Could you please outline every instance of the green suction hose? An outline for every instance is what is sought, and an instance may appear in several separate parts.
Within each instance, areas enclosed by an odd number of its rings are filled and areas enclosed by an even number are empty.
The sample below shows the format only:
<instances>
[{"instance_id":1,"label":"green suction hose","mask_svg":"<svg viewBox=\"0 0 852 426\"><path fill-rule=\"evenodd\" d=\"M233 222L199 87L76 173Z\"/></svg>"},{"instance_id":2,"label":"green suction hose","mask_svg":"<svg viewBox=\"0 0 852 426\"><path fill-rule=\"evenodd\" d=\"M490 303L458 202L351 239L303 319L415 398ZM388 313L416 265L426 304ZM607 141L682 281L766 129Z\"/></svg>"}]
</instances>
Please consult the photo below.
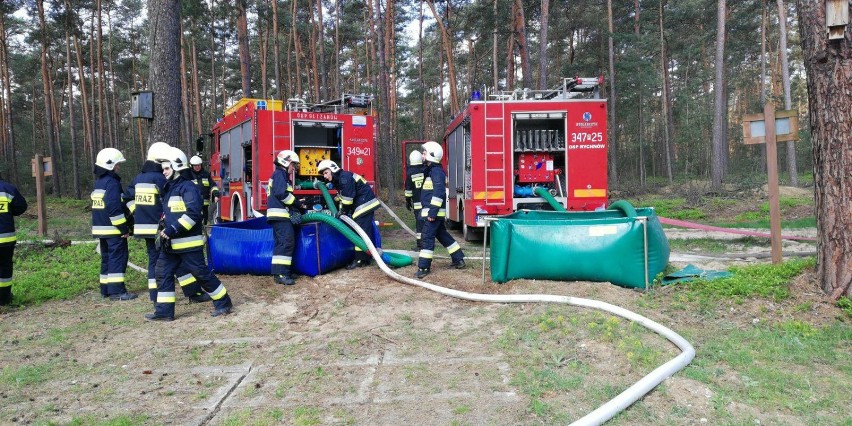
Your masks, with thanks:
<instances>
[{"instance_id":1,"label":"green suction hose","mask_svg":"<svg viewBox=\"0 0 852 426\"><path fill-rule=\"evenodd\" d=\"M566 210L563 205L556 201L555 199L549 192L546 188L539 186L534 189L534 193L547 201L552 208L556 211L561 212L565 212Z\"/></svg>"},{"instance_id":2,"label":"green suction hose","mask_svg":"<svg viewBox=\"0 0 852 426\"><path fill-rule=\"evenodd\" d=\"M317 180L312 186L321 191L332 215L316 212L310 212L303 215L302 222L322 222L332 226L360 249L366 252L369 250L367 246L357 233L345 224L335 217L337 210L326 186ZM391 267L401 267L413 264L413 259L406 255L394 253L384 253L383 251L382 256Z\"/></svg>"}]
</instances>

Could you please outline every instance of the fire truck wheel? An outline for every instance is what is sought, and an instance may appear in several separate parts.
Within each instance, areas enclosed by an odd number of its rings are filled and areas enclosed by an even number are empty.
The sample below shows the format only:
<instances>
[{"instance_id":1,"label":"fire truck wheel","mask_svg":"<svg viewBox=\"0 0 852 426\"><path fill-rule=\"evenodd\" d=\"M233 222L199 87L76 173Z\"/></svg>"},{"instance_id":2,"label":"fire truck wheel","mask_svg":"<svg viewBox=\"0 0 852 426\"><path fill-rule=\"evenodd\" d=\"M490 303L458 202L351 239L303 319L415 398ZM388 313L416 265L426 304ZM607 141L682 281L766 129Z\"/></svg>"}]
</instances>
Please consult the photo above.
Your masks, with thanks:
<instances>
[{"instance_id":1,"label":"fire truck wheel","mask_svg":"<svg viewBox=\"0 0 852 426\"><path fill-rule=\"evenodd\" d=\"M475 241L481 241L483 237L483 234L480 228L470 227L466 224L463 224L463 229L462 231L464 240L468 242Z\"/></svg>"}]
</instances>

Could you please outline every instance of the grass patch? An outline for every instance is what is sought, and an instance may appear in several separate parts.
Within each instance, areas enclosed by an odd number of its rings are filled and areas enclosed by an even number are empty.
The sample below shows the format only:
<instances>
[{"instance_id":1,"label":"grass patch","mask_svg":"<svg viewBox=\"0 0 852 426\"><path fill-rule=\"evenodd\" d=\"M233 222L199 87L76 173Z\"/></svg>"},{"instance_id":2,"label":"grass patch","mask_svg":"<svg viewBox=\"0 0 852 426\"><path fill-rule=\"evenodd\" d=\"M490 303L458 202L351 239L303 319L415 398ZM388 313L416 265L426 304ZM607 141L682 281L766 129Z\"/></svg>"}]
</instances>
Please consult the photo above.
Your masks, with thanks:
<instances>
[{"instance_id":1,"label":"grass patch","mask_svg":"<svg viewBox=\"0 0 852 426\"><path fill-rule=\"evenodd\" d=\"M81 417L75 417L67 424L70 426L81 426L85 425L100 426L133 426L147 423L148 416L142 415L122 415L109 419L105 420L94 415L88 415Z\"/></svg>"},{"instance_id":2,"label":"grass patch","mask_svg":"<svg viewBox=\"0 0 852 426\"><path fill-rule=\"evenodd\" d=\"M706 300L717 300L721 298L733 298L738 299L750 297L764 297L776 300L782 300L789 297L789 283L792 278L815 266L815 258L794 259L777 265L770 264L739 266L734 266L729 269L733 276L709 281L699 280L689 284L689 295L694 298Z\"/></svg>"},{"instance_id":3,"label":"grass patch","mask_svg":"<svg viewBox=\"0 0 852 426\"><path fill-rule=\"evenodd\" d=\"M745 237L731 240L722 240L711 238L679 239L669 239L668 242L672 251L685 252L696 251L704 253L726 253L730 251L732 244L742 245L742 248L757 247L769 247L770 241L764 238Z\"/></svg>"},{"instance_id":4,"label":"grass patch","mask_svg":"<svg viewBox=\"0 0 852 426\"><path fill-rule=\"evenodd\" d=\"M706 218L706 213L699 208L689 205L684 198L645 198L641 199L630 200L631 204L640 207L653 207L658 215L664 217L681 220L700 220Z\"/></svg>"},{"instance_id":5,"label":"grass patch","mask_svg":"<svg viewBox=\"0 0 852 426\"><path fill-rule=\"evenodd\" d=\"M687 377L707 384L716 393L718 413L722 416L732 401L760 408L761 412L771 413L794 412L806 424L841 424L844 413L836 411L837 401L848 400L848 384L852 378L852 359L848 358L849 344L852 339L852 329L839 323L824 327L816 327L801 321L791 320L772 325L730 330L717 330L705 338L693 363L683 371ZM830 370L833 374L821 374Z\"/></svg>"},{"instance_id":6,"label":"grass patch","mask_svg":"<svg viewBox=\"0 0 852 426\"><path fill-rule=\"evenodd\" d=\"M847 316L852 317L852 299L851 299L847 297L841 297L837 302L837 306L841 308L842 310Z\"/></svg>"},{"instance_id":7,"label":"grass patch","mask_svg":"<svg viewBox=\"0 0 852 426\"><path fill-rule=\"evenodd\" d=\"M18 306L25 305L37 305L50 300L66 300L89 291L99 291L100 255L95 252L96 247L92 244L80 244L61 247L48 247L38 244L23 244L17 246L15 252L15 270L13 285L14 298L13 304ZM126 275L126 283L129 289L141 290L147 287L147 279L142 273L128 268Z\"/></svg>"}]
</instances>

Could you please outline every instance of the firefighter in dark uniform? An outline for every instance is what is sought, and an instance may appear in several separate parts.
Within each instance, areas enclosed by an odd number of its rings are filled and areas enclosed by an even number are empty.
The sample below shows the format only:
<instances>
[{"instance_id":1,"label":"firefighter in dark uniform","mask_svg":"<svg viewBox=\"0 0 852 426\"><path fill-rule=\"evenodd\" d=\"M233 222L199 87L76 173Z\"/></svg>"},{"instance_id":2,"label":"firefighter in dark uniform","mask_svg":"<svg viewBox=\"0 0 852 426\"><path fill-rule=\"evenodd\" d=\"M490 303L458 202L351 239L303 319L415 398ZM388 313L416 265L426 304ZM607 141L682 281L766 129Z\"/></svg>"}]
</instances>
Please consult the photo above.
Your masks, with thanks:
<instances>
[{"instance_id":1,"label":"firefighter in dark uniform","mask_svg":"<svg viewBox=\"0 0 852 426\"><path fill-rule=\"evenodd\" d=\"M115 301L136 299L137 295L127 292L125 284L125 274L129 256L127 239L131 231L128 219L130 214L122 200L122 191L120 178L116 173L118 169L118 164L125 161L121 152L114 148L104 148L97 154L94 171L96 178L94 189L91 195L92 205L92 232L94 237L99 239L101 256L100 285L101 295Z\"/></svg>"},{"instance_id":2,"label":"firefighter in dark uniform","mask_svg":"<svg viewBox=\"0 0 852 426\"><path fill-rule=\"evenodd\" d=\"M275 283L287 285L296 284L291 272L293 254L295 247L295 239L294 224L291 219L299 216L298 206L296 205L290 178L299 162L298 154L291 150L284 150L278 153L274 161L275 169L268 183L267 196L267 222L272 226L274 241L271 270Z\"/></svg>"},{"instance_id":3,"label":"firefighter in dark uniform","mask_svg":"<svg viewBox=\"0 0 852 426\"><path fill-rule=\"evenodd\" d=\"M149 297L152 302L156 301L157 287L155 271L159 251L156 247L155 240L158 233L158 225L163 213L162 200L163 191L167 181L162 169L162 163L167 161L171 148L168 144L161 142L155 142L148 150L147 156L141 171L126 189L124 195L127 206L134 219L134 237L145 240L148 259L148 265L147 272ZM180 287L191 301L203 302L209 300L209 296L202 292L199 285L190 283L190 285Z\"/></svg>"},{"instance_id":4,"label":"firefighter in dark uniform","mask_svg":"<svg viewBox=\"0 0 852 426\"><path fill-rule=\"evenodd\" d=\"M330 160L322 160L318 165L318 170L326 181L330 182L338 192L336 198L340 203L338 214L350 216L373 240L374 211L381 205L367 181L362 176L339 168L337 164ZM369 265L371 256L355 246L355 258L345 269L352 269Z\"/></svg>"},{"instance_id":5,"label":"firefighter in dark uniform","mask_svg":"<svg viewBox=\"0 0 852 426\"><path fill-rule=\"evenodd\" d=\"M225 288L206 263L203 252L204 242L201 223L201 211L203 207L201 192L193 182L193 177L185 154L177 148L172 148L169 157L171 164L171 174L164 190L164 228L159 233L162 248L156 266L156 276L158 289L154 312L145 315L146 320L157 321L170 321L174 319L175 303L175 274L180 270L186 270L195 277L203 289L212 298L214 309L210 315L215 316L231 314L232 302Z\"/></svg>"},{"instance_id":6,"label":"firefighter in dark uniform","mask_svg":"<svg viewBox=\"0 0 852 426\"><path fill-rule=\"evenodd\" d=\"M416 242L415 249L418 250L422 249L421 238L424 220L421 215L421 191L424 178L424 169L421 151L414 150L409 154L409 165L406 171L405 192L404 192L406 207L409 211L413 211L415 220Z\"/></svg>"},{"instance_id":7,"label":"firefighter in dark uniform","mask_svg":"<svg viewBox=\"0 0 852 426\"><path fill-rule=\"evenodd\" d=\"M209 211L211 199L217 204L219 200L219 191L209 172L209 171L203 169L201 156L195 155L190 160L194 176L194 181L201 191L203 197L204 207L202 211L202 225L207 225L209 216Z\"/></svg>"},{"instance_id":8,"label":"firefighter in dark uniform","mask_svg":"<svg viewBox=\"0 0 852 426\"><path fill-rule=\"evenodd\" d=\"M446 210L444 205L446 197L446 175L440 163L443 156L443 150L440 144L431 141L423 144L423 159L425 160L424 179L421 195L422 210L421 214L425 221L423 226L422 237L422 248L419 254L418 263L418 271L413 275L417 278L423 278L431 272L431 265L436 239L446 248L452 258L452 266L457 269L465 268L464 255L459 245L448 232L445 227Z\"/></svg>"},{"instance_id":9,"label":"firefighter in dark uniform","mask_svg":"<svg viewBox=\"0 0 852 426\"><path fill-rule=\"evenodd\" d=\"M28 207L26 200L20 193L16 187L5 181L0 177L0 306L11 304L12 298L13 258L16 239L14 216L18 216L24 213Z\"/></svg>"}]
</instances>

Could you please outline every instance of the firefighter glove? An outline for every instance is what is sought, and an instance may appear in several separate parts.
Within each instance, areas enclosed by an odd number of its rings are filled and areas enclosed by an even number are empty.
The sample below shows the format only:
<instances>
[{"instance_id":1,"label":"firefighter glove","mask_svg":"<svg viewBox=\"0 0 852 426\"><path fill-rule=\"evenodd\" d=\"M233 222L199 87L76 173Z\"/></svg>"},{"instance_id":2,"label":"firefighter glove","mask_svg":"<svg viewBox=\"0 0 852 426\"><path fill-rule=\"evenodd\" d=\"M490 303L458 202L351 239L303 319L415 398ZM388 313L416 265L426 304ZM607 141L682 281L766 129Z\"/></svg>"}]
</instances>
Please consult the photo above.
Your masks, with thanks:
<instances>
[{"instance_id":1,"label":"firefighter glove","mask_svg":"<svg viewBox=\"0 0 852 426\"><path fill-rule=\"evenodd\" d=\"M413 207L412 198L410 197L406 197L406 206L407 210L412 211Z\"/></svg>"},{"instance_id":2,"label":"firefighter glove","mask_svg":"<svg viewBox=\"0 0 852 426\"><path fill-rule=\"evenodd\" d=\"M290 220L293 225L298 225L302 223L302 214L297 210L299 209L294 209L294 210L290 212Z\"/></svg>"}]
</instances>

